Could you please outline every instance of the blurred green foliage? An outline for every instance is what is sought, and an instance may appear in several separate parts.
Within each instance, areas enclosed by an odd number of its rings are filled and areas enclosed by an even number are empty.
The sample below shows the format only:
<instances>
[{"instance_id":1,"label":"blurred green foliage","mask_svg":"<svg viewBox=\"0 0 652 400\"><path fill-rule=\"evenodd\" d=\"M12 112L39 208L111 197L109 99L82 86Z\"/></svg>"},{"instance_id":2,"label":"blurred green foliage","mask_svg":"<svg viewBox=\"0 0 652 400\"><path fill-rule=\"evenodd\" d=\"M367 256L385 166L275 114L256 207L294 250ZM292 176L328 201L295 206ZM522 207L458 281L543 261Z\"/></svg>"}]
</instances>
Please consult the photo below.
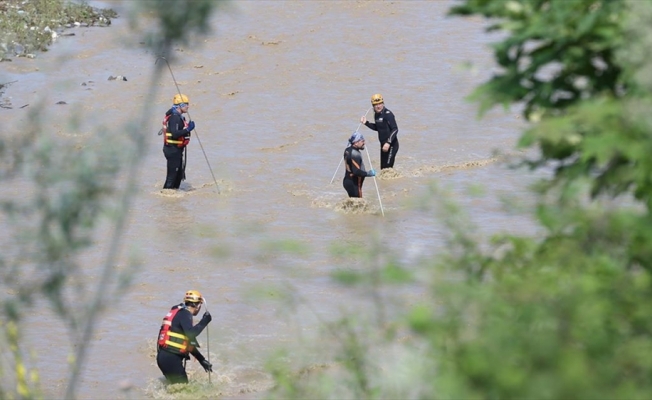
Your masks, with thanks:
<instances>
[{"instance_id":1,"label":"blurred green foliage","mask_svg":"<svg viewBox=\"0 0 652 400\"><path fill-rule=\"evenodd\" d=\"M187 44L198 35L205 35L211 33L210 16L216 10L229 5L228 0L197 0L189 1L167 0L143 0L133 4L137 11L130 16L130 21L133 27L139 26L143 15L153 16L159 22L154 29L147 32L145 38L147 45L153 49L157 55L170 58L174 55L170 50L172 43Z\"/></svg>"},{"instance_id":2,"label":"blurred green foliage","mask_svg":"<svg viewBox=\"0 0 652 400\"><path fill-rule=\"evenodd\" d=\"M652 14L652 3L617 1L574 2L469 0L451 9L454 15L483 15L496 22L489 28L507 34L494 48L496 61L503 68L473 94L483 110L499 104L513 105L524 104L524 113L533 125L522 135L520 146L540 150L526 164L533 168L548 168L552 174L537 185L540 198L535 215L544 231L539 237L495 236L490 251L475 251L431 265L438 273L461 274L468 279L432 285L440 306L431 312L431 323L420 313L413 313L411 323L417 333L429 339L431 354L440 364L432 386L433 393L445 398L628 398L647 398L652 390L652 308L649 303L652 254L650 207L650 117L644 111L651 97L636 78L638 68L649 68L652 58L633 66L626 55L640 52L642 39L651 36L650 24L633 23L633 16Z\"/></svg>"}]
</instances>

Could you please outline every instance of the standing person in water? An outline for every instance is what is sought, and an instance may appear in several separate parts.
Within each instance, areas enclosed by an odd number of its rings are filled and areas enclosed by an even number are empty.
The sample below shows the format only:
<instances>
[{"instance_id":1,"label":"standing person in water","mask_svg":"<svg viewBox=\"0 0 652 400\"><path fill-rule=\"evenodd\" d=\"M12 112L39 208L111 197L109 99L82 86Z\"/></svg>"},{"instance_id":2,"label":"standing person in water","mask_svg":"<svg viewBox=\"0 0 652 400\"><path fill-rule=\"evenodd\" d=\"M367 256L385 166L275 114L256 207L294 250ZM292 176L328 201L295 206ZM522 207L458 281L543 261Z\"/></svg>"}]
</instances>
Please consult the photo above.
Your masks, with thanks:
<instances>
[{"instance_id":1,"label":"standing person in water","mask_svg":"<svg viewBox=\"0 0 652 400\"><path fill-rule=\"evenodd\" d=\"M364 165L360 151L365 149L365 140L362 134L358 132L354 132L350 138L348 147L345 150L343 155L345 163L345 175L343 181L343 186L350 197L362 198L362 188L365 177L369 176L372 177L376 175L375 170L366 171Z\"/></svg>"},{"instance_id":2,"label":"standing person in water","mask_svg":"<svg viewBox=\"0 0 652 400\"><path fill-rule=\"evenodd\" d=\"M212 372L212 364L199 352L196 338L213 319L207 310L199 323L193 326L193 317L198 314L204 301L201 293L195 290L189 290L185 294L183 303L173 306L163 319L157 340L157 364L169 383L187 383L188 379L185 367L186 361L192 356L198 360L206 372Z\"/></svg>"},{"instance_id":3,"label":"standing person in water","mask_svg":"<svg viewBox=\"0 0 652 400\"><path fill-rule=\"evenodd\" d=\"M393 168L396 156L399 149L398 134L398 128L394 114L384 106L384 100L381 94L374 94L371 98L371 103L374 109L374 115L375 123L367 122L366 116L361 117L360 122L369 128L378 132L378 139L380 143L381 150L380 155L380 166L381 170L387 168Z\"/></svg>"},{"instance_id":4,"label":"standing person in water","mask_svg":"<svg viewBox=\"0 0 652 400\"><path fill-rule=\"evenodd\" d=\"M164 141L163 152L167 160L167 174L163 189L179 189L182 180L185 180L185 171L184 152L190 140L191 132L195 127L194 121L187 122L183 114L188 112L189 100L187 96L182 94L176 94L173 98L173 106L168 110L162 123L163 125ZM187 151L185 155L187 158Z\"/></svg>"}]
</instances>

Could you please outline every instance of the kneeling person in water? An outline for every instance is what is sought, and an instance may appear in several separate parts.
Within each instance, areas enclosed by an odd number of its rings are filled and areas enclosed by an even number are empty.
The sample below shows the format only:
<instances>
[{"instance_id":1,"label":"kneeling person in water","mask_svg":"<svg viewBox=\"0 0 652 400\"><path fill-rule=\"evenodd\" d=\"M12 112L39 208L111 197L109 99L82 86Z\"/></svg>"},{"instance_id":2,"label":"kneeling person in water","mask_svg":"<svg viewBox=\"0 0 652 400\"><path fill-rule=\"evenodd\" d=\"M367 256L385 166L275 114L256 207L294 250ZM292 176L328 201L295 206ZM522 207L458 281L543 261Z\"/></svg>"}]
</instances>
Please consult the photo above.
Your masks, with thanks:
<instances>
[{"instance_id":1,"label":"kneeling person in water","mask_svg":"<svg viewBox=\"0 0 652 400\"><path fill-rule=\"evenodd\" d=\"M348 147L345 150L343 155L345 163L345 175L343 181L343 186L350 197L362 198L362 188L365 177L370 176L372 177L376 175L374 170L366 171L364 165L360 150L365 150L365 140L362 134L358 132L354 132L350 138Z\"/></svg>"}]
</instances>

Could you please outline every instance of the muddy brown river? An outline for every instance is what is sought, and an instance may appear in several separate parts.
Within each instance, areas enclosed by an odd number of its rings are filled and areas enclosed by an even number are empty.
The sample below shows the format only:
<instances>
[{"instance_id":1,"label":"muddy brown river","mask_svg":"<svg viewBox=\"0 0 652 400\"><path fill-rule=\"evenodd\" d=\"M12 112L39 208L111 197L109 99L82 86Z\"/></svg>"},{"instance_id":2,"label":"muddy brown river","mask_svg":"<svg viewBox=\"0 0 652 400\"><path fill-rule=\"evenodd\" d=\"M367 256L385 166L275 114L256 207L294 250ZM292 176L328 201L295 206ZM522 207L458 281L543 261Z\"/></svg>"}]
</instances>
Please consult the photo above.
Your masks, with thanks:
<instances>
[{"instance_id":1,"label":"muddy brown river","mask_svg":"<svg viewBox=\"0 0 652 400\"><path fill-rule=\"evenodd\" d=\"M352 243L366 246L371 235L406 262L417 257L436 257L446 233L434 214L413 207L433 182L450 191L482 233L533 231L529 218L503 210L501 197L531 201L525 185L533 179L523 171L509 170L493 152L512 153L523 124L517 111L492 110L483 120L476 120L477 108L463 99L495 70L488 45L495 39L483 32L483 20L446 17L452 1L262 1L240 1L212 16L212 34L175 47L174 75L183 93L190 97L191 111L202 146L193 138L188 151L187 179L179 192L160 191L166 174L161 138L155 134L177 88L166 70L155 98L146 97L157 57L144 47L141 33L130 30L126 20L130 1L90 2L115 9L121 16L108 28L76 28L74 37L61 37L50 50L34 59L19 58L0 64L0 82L16 81L4 93L13 108L0 110L5 132L13 132L26 122L30 108L42 101L55 134L79 142L99 127L118 129L132 119L146 101L159 111L147 116L149 124L141 128L149 143L138 179L139 193L133 205L123 243L125 254L136 253L144 264L131 290L102 318L91 343L78 394L81 399L124 398L121 386L132 386L132 398L162 397L160 375L154 359L154 341L163 316L190 288L203 292L214 320L199 338L205 352L208 344L214 368L212 382L224 397L255 397L270 387L271 379L264 369L266 359L280 345L293 344L298 355L320 331L320 320L331 320L366 303L363 293L342 288L328 278L337 267L359 265L357 260L343 261L331 255L332 244ZM363 205L348 200L342 186L343 166L335 173L348 137L358 126L373 93L382 93L387 107L397 116L400 146L395 168L374 180L366 179ZM65 390L67 347L57 344L67 331L43 304L28 318L26 344L35 352L45 397L59 398ZM258 286L279 285L289 288L305 302L294 307L253 299ZM300 239L311 251L306 255L287 255L264 252L270 241ZM373 168L379 169L379 145L374 132L362 126ZM103 262L105 244L98 238L97 251L84 256L89 273ZM65 120L80 114L80 130L69 133ZM208 380L196 362L190 365L193 380ZM7 196L18 196L26 189L20 185L2 188ZM473 187L483 187L484 195L471 195ZM207 164L211 166L220 189L219 195ZM3 228L0 238L4 243L11 233ZM320 353L314 353L314 364L324 362ZM128 80L107 80L120 74Z\"/></svg>"}]
</instances>

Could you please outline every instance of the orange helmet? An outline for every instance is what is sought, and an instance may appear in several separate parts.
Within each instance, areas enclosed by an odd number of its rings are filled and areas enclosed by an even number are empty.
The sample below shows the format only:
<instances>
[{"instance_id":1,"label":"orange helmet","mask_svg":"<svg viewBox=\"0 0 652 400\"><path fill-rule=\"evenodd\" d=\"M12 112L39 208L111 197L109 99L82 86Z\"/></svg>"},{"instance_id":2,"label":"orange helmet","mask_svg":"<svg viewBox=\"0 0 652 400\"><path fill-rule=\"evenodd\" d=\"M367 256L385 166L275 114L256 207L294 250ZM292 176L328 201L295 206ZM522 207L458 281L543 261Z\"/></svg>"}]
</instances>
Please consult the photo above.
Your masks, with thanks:
<instances>
[{"instance_id":1,"label":"orange helmet","mask_svg":"<svg viewBox=\"0 0 652 400\"><path fill-rule=\"evenodd\" d=\"M189 104L189 100L187 96L183 94L175 94L173 98L173 104L176 105L183 103Z\"/></svg>"},{"instance_id":2,"label":"orange helmet","mask_svg":"<svg viewBox=\"0 0 652 400\"><path fill-rule=\"evenodd\" d=\"M383 98L381 94L374 94L371 98L371 104L374 105L380 104L385 102L384 101Z\"/></svg>"},{"instance_id":3,"label":"orange helmet","mask_svg":"<svg viewBox=\"0 0 652 400\"><path fill-rule=\"evenodd\" d=\"M202 303L205 301L204 300L200 292L196 290L188 290L185 294L184 298L184 302L187 303Z\"/></svg>"}]
</instances>

